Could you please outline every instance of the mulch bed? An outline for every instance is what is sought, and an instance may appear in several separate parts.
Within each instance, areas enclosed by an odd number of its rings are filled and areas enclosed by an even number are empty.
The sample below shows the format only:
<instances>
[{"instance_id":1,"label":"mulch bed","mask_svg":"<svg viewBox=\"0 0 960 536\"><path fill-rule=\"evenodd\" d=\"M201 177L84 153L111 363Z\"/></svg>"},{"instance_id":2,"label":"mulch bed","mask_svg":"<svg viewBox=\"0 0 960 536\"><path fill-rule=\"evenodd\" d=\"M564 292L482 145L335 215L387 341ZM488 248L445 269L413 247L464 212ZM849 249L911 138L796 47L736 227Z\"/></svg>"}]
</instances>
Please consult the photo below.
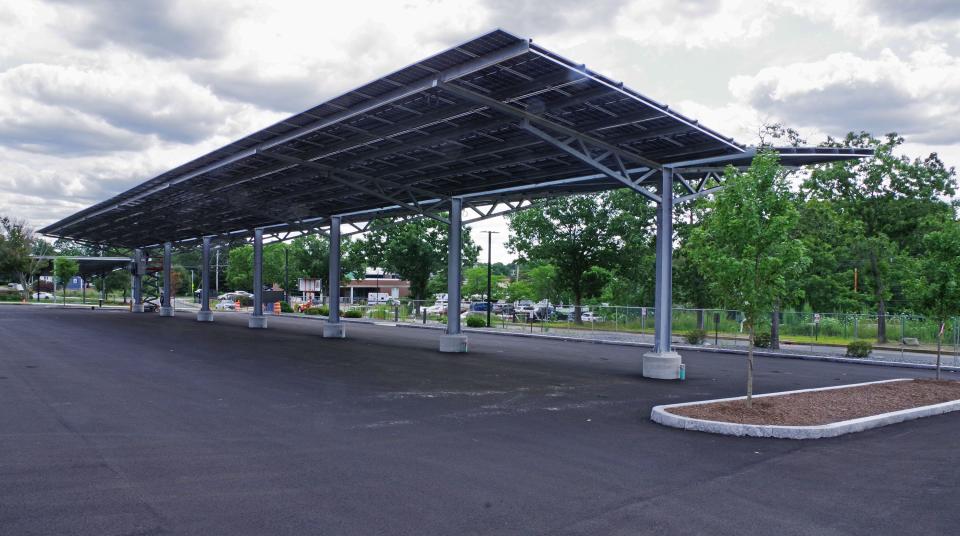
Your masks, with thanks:
<instances>
[{"instance_id":1,"label":"mulch bed","mask_svg":"<svg viewBox=\"0 0 960 536\"><path fill-rule=\"evenodd\" d=\"M956 400L960 399L960 381L917 379L845 388L754 398L751 408L746 408L746 400L740 400L685 406L666 409L669 413L698 419L745 424L799 426L820 425Z\"/></svg>"}]
</instances>

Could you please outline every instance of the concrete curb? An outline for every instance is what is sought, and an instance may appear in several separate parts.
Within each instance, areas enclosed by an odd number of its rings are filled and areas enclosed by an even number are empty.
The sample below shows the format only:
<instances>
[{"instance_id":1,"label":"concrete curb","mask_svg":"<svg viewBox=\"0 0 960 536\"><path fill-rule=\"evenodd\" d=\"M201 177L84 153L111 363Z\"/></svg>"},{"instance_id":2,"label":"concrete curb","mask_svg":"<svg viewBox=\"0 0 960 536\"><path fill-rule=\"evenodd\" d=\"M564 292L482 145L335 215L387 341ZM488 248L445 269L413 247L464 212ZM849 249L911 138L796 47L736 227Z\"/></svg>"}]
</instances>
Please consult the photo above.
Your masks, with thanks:
<instances>
[{"instance_id":1,"label":"concrete curb","mask_svg":"<svg viewBox=\"0 0 960 536\"><path fill-rule=\"evenodd\" d=\"M697 419L669 413L667 409L680 407L735 400L744 400L745 396L656 406L651 411L651 420L662 425L676 428L724 435L789 439L811 439L830 438L906 421L960 410L960 400L925 406L821 425L809 426L754 425ZM866 385L910 380L907 378L799 390L770 393L753 396L759 398L797 393L830 390Z\"/></svg>"},{"instance_id":2,"label":"concrete curb","mask_svg":"<svg viewBox=\"0 0 960 536\"><path fill-rule=\"evenodd\" d=\"M814 354L782 353L755 350L753 355L768 357L866 365L933 370L937 369L934 364L913 363L818 355ZM600 339L586 339L568 336L502 331L463 327L462 333L483 333L502 336L525 337L579 343L653 348L651 343ZM341 322L432 330L444 330L446 326L427 325L416 323L386 321L374 319L351 319L341 318ZM746 355L747 351L743 349L708 347L679 344L674 344L673 349L703 352ZM281 316L317 321L327 321L327 316L288 313ZM960 372L960 366L941 365L941 371Z\"/></svg>"},{"instance_id":3,"label":"concrete curb","mask_svg":"<svg viewBox=\"0 0 960 536\"><path fill-rule=\"evenodd\" d=\"M753 355L758 356L781 358L880 366L933 370L937 367L933 364L913 363L818 355L814 354L782 353L755 350ZM551 335L531 333L497 331L474 328L462 328L462 332L484 333L505 336L540 338L552 340L581 343L626 346L649 348L653 347L652 343L598 339L586 339L568 336ZM677 350L746 355L748 351L743 349L709 347L680 344L675 344L671 347ZM441 330L445 327L400 322L395 325L398 327ZM941 365L941 371L960 372L960 367L949 365Z\"/></svg>"}]
</instances>

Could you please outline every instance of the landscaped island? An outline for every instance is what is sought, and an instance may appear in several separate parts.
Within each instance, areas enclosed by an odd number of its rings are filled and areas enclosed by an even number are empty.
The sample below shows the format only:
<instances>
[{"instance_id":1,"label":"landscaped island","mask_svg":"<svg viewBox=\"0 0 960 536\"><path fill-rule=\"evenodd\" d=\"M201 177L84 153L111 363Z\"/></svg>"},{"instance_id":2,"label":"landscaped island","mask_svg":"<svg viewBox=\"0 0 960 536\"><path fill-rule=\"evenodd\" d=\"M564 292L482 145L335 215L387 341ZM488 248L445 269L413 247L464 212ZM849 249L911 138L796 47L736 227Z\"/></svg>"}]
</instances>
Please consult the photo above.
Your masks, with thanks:
<instances>
[{"instance_id":1,"label":"landscaped island","mask_svg":"<svg viewBox=\"0 0 960 536\"><path fill-rule=\"evenodd\" d=\"M654 421L673 427L723 434L804 439L835 436L922 417L960 410L960 381L920 379L903 379L754 396L750 408L743 397L654 407L651 417Z\"/></svg>"}]
</instances>

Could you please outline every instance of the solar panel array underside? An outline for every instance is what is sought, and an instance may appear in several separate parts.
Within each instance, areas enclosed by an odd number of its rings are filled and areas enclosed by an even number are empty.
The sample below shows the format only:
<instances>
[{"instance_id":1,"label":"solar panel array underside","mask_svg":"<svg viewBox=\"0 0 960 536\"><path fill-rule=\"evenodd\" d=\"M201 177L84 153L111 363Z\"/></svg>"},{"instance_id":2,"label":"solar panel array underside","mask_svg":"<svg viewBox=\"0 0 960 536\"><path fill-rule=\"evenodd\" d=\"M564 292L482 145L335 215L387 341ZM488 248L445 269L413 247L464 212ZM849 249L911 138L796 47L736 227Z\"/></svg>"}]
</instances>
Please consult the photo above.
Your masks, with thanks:
<instances>
[{"instance_id":1,"label":"solar panel array underside","mask_svg":"<svg viewBox=\"0 0 960 536\"><path fill-rule=\"evenodd\" d=\"M519 124L524 113L585 135L659 164L742 152L744 148L657 103L513 35L497 30L353 90L165 173L111 199L80 212L44 229L44 233L96 242L133 247L278 224L294 227L303 220L382 209L391 214L410 214L418 202L495 191L478 199L509 199L513 194L501 190L596 174L596 168L531 134ZM623 186L609 177L525 191L527 197L602 190ZM519 113L496 110L464 95L463 90L507 104ZM626 168L642 168L642 162L624 161Z\"/></svg>"}]
</instances>

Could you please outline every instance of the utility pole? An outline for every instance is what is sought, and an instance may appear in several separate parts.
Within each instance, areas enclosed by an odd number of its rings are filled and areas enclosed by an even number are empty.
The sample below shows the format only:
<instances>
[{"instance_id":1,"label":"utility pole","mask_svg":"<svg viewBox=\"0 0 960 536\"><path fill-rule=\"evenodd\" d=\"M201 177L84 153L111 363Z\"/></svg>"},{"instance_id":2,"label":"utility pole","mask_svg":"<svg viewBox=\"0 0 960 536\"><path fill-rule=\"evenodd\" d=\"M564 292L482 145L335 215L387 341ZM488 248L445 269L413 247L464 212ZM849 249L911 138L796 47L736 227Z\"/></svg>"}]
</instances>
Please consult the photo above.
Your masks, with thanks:
<instances>
[{"instance_id":1,"label":"utility pole","mask_svg":"<svg viewBox=\"0 0 960 536\"><path fill-rule=\"evenodd\" d=\"M284 266L284 301L289 303L289 293L288 289L289 285L288 260L288 249L287 244L284 244L284 254L285 259Z\"/></svg>"},{"instance_id":2,"label":"utility pole","mask_svg":"<svg viewBox=\"0 0 960 536\"><path fill-rule=\"evenodd\" d=\"M486 309L487 317L487 327L491 327L492 299L492 251L492 234L500 234L495 231L485 231L488 235L488 245L487 249L488 253L487 272L487 293L486 298L487 305Z\"/></svg>"},{"instance_id":3,"label":"utility pole","mask_svg":"<svg viewBox=\"0 0 960 536\"><path fill-rule=\"evenodd\" d=\"M220 248L218 245L216 248L216 254L215 283L215 287L217 296L219 296L219 273L220 271L219 264Z\"/></svg>"}]
</instances>

